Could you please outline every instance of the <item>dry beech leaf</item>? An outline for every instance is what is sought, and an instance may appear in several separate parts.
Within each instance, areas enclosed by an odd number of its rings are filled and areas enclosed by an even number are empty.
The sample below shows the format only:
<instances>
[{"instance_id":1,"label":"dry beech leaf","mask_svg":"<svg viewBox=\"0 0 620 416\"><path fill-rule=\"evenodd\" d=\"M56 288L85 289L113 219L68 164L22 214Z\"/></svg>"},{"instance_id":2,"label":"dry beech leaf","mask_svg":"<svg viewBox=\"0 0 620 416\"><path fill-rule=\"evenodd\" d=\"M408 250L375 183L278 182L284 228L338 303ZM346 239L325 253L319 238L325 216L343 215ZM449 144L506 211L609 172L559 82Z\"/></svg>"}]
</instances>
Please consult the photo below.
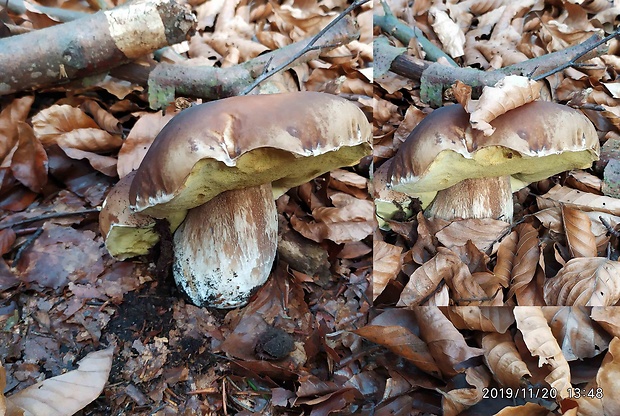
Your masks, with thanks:
<instances>
[{"instance_id":1,"label":"dry beech leaf","mask_svg":"<svg viewBox=\"0 0 620 416\"><path fill-rule=\"evenodd\" d=\"M16 235L12 228L0 229L0 256L4 255L11 251L13 245L16 239Z\"/></svg>"},{"instance_id":2,"label":"dry beech leaf","mask_svg":"<svg viewBox=\"0 0 620 416\"><path fill-rule=\"evenodd\" d=\"M164 116L160 110L156 113L150 113L142 115L134 125L127 137L123 143L118 155L117 171L120 178L124 177L133 170L136 170L156 137L164 126L172 119L176 113L169 111Z\"/></svg>"},{"instance_id":3,"label":"dry beech leaf","mask_svg":"<svg viewBox=\"0 0 620 416\"><path fill-rule=\"evenodd\" d=\"M513 295L517 294L533 281L538 264L539 257L538 232L528 223L524 223L519 225L514 229L517 233L518 239L515 256L511 273L511 282L509 292L507 298L510 299Z\"/></svg>"},{"instance_id":4,"label":"dry beech leaf","mask_svg":"<svg viewBox=\"0 0 620 416\"><path fill-rule=\"evenodd\" d=\"M316 242L322 242L326 238L339 244L354 241L359 241L371 235L376 226L374 215L374 205L372 201L359 199L342 192L337 192L330 196L334 207L319 207L311 210L315 221L305 222L295 216L291 216L291 226L305 237Z\"/></svg>"},{"instance_id":5,"label":"dry beech leaf","mask_svg":"<svg viewBox=\"0 0 620 416\"><path fill-rule=\"evenodd\" d=\"M34 192L40 192L47 182L48 174L48 160L47 155L42 145L35 137L32 127L26 123L22 122L18 122L17 129L18 127L19 144L12 158L11 165L11 170L15 179Z\"/></svg>"},{"instance_id":6,"label":"dry beech leaf","mask_svg":"<svg viewBox=\"0 0 620 416\"><path fill-rule=\"evenodd\" d=\"M569 306L613 306L620 300L620 263L599 257L588 257L571 259L566 264L553 278L547 279L543 288L544 296L547 305Z\"/></svg>"},{"instance_id":7,"label":"dry beech leaf","mask_svg":"<svg viewBox=\"0 0 620 416\"><path fill-rule=\"evenodd\" d=\"M462 220L453 221L439 231L435 234L436 238L446 247L461 246L465 245L470 240L479 250L484 251L488 250L506 231L511 226L505 222L493 219L466 219Z\"/></svg>"},{"instance_id":8,"label":"dry beech leaf","mask_svg":"<svg viewBox=\"0 0 620 416\"><path fill-rule=\"evenodd\" d=\"M589 314L589 308L579 307L552 307L548 306L542 308L544 314L555 337L561 346L562 352L567 361L571 361L593 357L606 350L612 337L603 330L590 319Z\"/></svg>"},{"instance_id":9,"label":"dry beech leaf","mask_svg":"<svg viewBox=\"0 0 620 416\"><path fill-rule=\"evenodd\" d=\"M616 337L610 342L608 353L605 356L597 374L596 379L597 385L603 390L602 405L605 415L620 415L620 401L617 399L620 394L620 339Z\"/></svg>"},{"instance_id":10,"label":"dry beech leaf","mask_svg":"<svg viewBox=\"0 0 620 416\"><path fill-rule=\"evenodd\" d=\"M449 223L444 220L438 218L428 219L424 216L423 212L419 212L416 218L418 223L417 231L418 237L410 251L413 261L420 265L424 264L430 259L428 258L436 253L436 245L433 236L435 234L435 230L434 226L438 221L443 222L447 225Z\"/></svg>"},{"instance_id":11,"label":"dry beech leaf","mask_svg":"<svg viewBox=\"0 0 620 416\"><path fill-rule=\"evenodd\" d=\"M43 381L29 387L7 398L12 404L25 410L27 415L38 416L71 416L97 398L104 388L111 369L114 349L110 348L90 353L79 362L79 368L69 372Z\"/></svg>"},{"instance_id":12,"label":"dry beech leaf","mask_svg":"<svg viewBox=\"0 0 620 416\"><path fill-rule=\"evenodd\" d=\"M489 123L496 118L509 111L539 98L542 84L525 77L512 75L506 77L493 87L484 87L483 92L478 101L470 100L469 107L465 109L470 113L470 122L472 127L483 132L485 136L491 135L495 129Z\"/></svg>"},{"instance_id":13,"label":"dry beech leaf","mask_svg":"<svg viewBox=\"0 0 620 416\"><path fill-rule=\"evenodd\" d=\"M15 100L14 100L4 108L0 114L0 163L4 160L16 143L18 139L17 134L17 128L18 122L22 122L26 120L32 104L34 100L34 96L26 96Z\"/></svg>"},{"instance_id":14,"label":"dry beech leaf","mask_svg":"<svg viewBox=\"0 0 620 416\"><path fill-rule=\"evenodd\" d=\"M461 306L455 307L441 308L456 328L488 332L495 332L504 333L514 322L514 318L511 307L502 306L498 307Z\"/></svg>"},{"instance_id":15,"label":"dry beech leaf","mask_svg":"<svg viewBox=\"0 0 620 416\"><path fill-rule=\"evenodd\" d=\"M498 248L496 264L493 272L499 284L506 288L510 285L514 263L516 257L517 245L519 238L517 231L512 231L508 236L503 239Z\"/></svg>"},{"instance_id":16,"label":"dry beech leaf","mask_svg":"<svg viewBox=\"0 0 620 416\"><path fill-rule=\"evenodd\" d=\"M402 247L395 246L384 242L373 240L373 270L372 274L373 290L373 301L381 294L389 282L391 280L395 279L400 271L402 264L401 255L402 251Z\"/></svg>"},{"instance_id":17,"label":"dry beech leaf","mask_svg":"<svg viewBox=\"0 0 620 416\"><path fill-rule=\"evenodd\" d=\"M541 405L532 402L528 402L521 406L507 406L497 413L494 414L494 416L521 416L525 415L530 416L547 416L550 414L549 409ZM564 413L564 416L572 416L568 413Z\"/></svg>"},{"instance_id":18,"label":"dry beech leaf","mask_svg":"<svg viewBox=\"0 0 620 416\"><path fill-rule=\"evenodd\" d=\"M542 224L546 228L557 234L564 234L564 229L561 212L561 208L559 207L553 207L542 209L533 214Z\"/></svg>"},{"instance_id":19,"label":"dry beech leaf","mask_svg":"<svg viewBox=\"0 0 620 416\"><path fill-rule=\"evenodd\" d=\"M561 207L564 228L570 252L573 257L597 257L597 249L595 237L591 230L591 221L587 214L579 210L563 206Z\"/></svg>"},{"instance_id":20,"label":"dry beech leaf","mask_svg":"<svg viewBox=\"0 0 620 416\"><path fill-rule=\"evenodd\" d=\"M478 282L478 279L473 276L468 267L456 254L452 253L459 261L455 261L452 273L445 278L446 283L451 289L453 293L453 301L458 305L494 305L499 295L501 301L501 295L495 288L491 287L492 293L487 293ZM444 247L439 247L438 252L448 251ZM500 301L498 306L502 304Z\"/></svg>"},{"instance_id":21,"label":"dry beech leaf","mask_svg":"<svg viewBox=\"0 0 620 416\"><path fill-rule=\"evenodd\" d=\"M401 293L397 306L405 306L410 307L419 305L423 300L434 292L441 281L450 278L458 267L462 262L458 256L445 248L439 247L437 255L417 269L411 275L409 281Z\"/></svg>"},{"instance_id":22,"label":"dry beech leaf","mask_svg":"<svg viewBox=\"0 0 620 416\"><path fill-rule=\"evenodd\" d=\"M408 329L401 326L384 326L368 325L352 332L370 341L385 347L395 354L406 359L414 364L423 371L434 376L440 376L440 371L432 356L429 351L426 343Z\"/></svg>"},{"instance_id":23,"label":"dry beech leaf","mask_svg":"<svg viewBox=\"0 0 620 416\"><path fill-rule=\"evenodd\" d=\"M593 211L600 211L614 215L620 216L620 199L617 199L605 196L601 196L584 192L570 188L557 185L542 196L537 196L537 204L540 209L554 207L558 207L563 204L569 207L579 209L586 212Z\"/></svg>"},{"instance_id":24,"label":"dry beech leaf","mask_svg":"<svg viewBox=\"0 0 620 416\"><path fill-rule=\"evenodd\" d=\"M590 317L595 321L602 327L611 335L616 337L620 337L620 308L614 307L593 307L591 311Z\"/></svg>"},{"instance_id":25,"label":"dry beech leaf","mask_svg":"<svg viewBox=\"0 0 620 416\"><path fill-rule=\"evenodd\" d=\"M100 127L111 134L115 134L120 135L122 132L122 126L118 119L111 114L107 111L100 107L100 106L96 101L90 100L85 100L79 107L92 116L95 121L98 125Z\"/></svg>"},{"instance_id":26,"label":"dry beech leaf","mask_svg":"<svg viewBox=\"0 0 620 416\"><path fill-rule=\"evenodd\" d=\"M499 381L502 386L515 388L516 389L522 386L521 381L524 376L531 376L526 364L521 357L511 334L507 332L503 334L495 333L488 333L483 336L481 345L484 350L485 361L496 379Z\"/></svg>"},{"instance_id":27,"label":"dry beech leaf","mask_svg":"<svg viewBox=\"0 0 620 416\"><path fill-rule=\"evenodd\" d=\"M570 368L568 363L562 354L561 349L551 330L546 320L540 307L516 306L514 310L517 326L529 351L535 356L539 357L539 368L544 364L548 364L552 370L544 379L551 387L556 389L559 398L564 398L568 397L568 389L571 388L571 379Z\"/></svg>"},{"instance_id":28,"label":"dry beech leaf","mask_svg":"<svg viewBox=\"0 0 620 416\"><path fill-rule=\"evenodd\" d=\"M45 147L55 144L66 147L70 147L85 151L104 152L117 149L122 145L122 140L119 136L114 136L104 130L101 130L95 121L78 108L73 107L69 105L54 105L41 111L32 118L32 122L35 134Z\"/></svg>"},{"instance_id":29,"label":"dry beech leaf","mask_svg":"<svg viewBox=\"0 0 620 416\"><path fill-rule=\"evenodd\" d=\"M76 160L87 159L93 168L106 175L112 177L117 175L117 159L113 157L101 155L94 153L73 148L67 147L62 147L62 149L68 157Z\"/></svg>"},{"instance_id":30,"label":"dry beech leaf","mask_svg":"<svg viewBox=\"0 0 620 416\"><path fill-rule=\"evenodd\" d=\"M437 307L422 306L413 309L415 315L420 329L420 336L426 343L431 353L444 376L449 378L465 370L459 365L470 358L481 356L484 350L469 346L462 335Z\"/></svg>"},{"instance_id":31,"label":"dry beech leaf","mask_svg":"<svg viewBox=\"0 0 620 416\"><path fill-rule=\"evenodd\" d=\"M458 24L451 20L447 13L433 6L429 10L429 15L433 17L433 22L430 24L440 40L443 46L443 50L453 58L459 57L464 55L465 36Z\"/></svg>"},{"instance_id":32,"label":"dry beech leaf","mask_svg":"<svg viewBox=\"0 0 620 416\"><path fill-rule=\"evenodd\" d=\"M465 378L468 384L473 387L459 388L455 388L446 392L442 392L442 404L444 416L456 416L460 414L465 410L483 400L484 392L484 388L488 387L491 381L491 375L484 365L473 367L465 369Z\"/></svg>"}]
</instances>

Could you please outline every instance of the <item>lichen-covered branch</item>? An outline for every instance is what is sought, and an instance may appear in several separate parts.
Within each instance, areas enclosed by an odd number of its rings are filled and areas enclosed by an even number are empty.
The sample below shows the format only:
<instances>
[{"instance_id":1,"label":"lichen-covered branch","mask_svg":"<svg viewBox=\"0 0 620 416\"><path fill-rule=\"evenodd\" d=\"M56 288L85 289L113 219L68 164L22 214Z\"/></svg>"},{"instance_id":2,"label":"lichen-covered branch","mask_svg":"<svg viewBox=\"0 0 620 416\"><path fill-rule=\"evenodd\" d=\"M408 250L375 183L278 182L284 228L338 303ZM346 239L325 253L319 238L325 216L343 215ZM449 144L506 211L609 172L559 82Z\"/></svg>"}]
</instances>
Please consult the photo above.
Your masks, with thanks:
<instances>
[{"instance_id":1,"label":"lichen-covered branch","mask_svg":"<svg viewBox=\"0 0 620 416\"><path fill-rule=\"evenodd\" d=\"M308 46L312 38L291 44L235 66L227 68L223 68L199 66L186 66L182 64L159 64L150 72L148 80L150 106L154 109L163 107L174 100L175 95L200 98L211 100L238 95L265 71L265 67L276 68L289 61L291 57L299 55L297 59L287 65L284 69L318 58L322 52L336 48L359 38L359 28L353 19L347 16L341 20L324 34L315 47L308 51ZM123 76L115 72L115 76ZM300 54L304 49L306 53Z\"/></svg>"},{"instance_id":2,"label":"lichen-covered branch","mask_svg":"<svg viewBox=\"0 0 620 416\"><path fill-rule=\"evenodd\" d=\"M594 35L582 43L566 49L531 59L509 66L495 70L485 71L472 68L452 67L426 61L405 55L401 48L396 48L390 45L387 39L379 42L375 41L374 50L374 60L389 64L390 71L405 77L421 81L421 98L433 106L441 106L442 92L458 80L474 88L474 94L484 86L492 86L508 75L521 75L536 79L538 75L552 72L557 68L565 68L568 63L575 63L576 58L589 59L606 53L607 47L601 43L601 39L598 35Z\"/></svg>"}]
</instances>

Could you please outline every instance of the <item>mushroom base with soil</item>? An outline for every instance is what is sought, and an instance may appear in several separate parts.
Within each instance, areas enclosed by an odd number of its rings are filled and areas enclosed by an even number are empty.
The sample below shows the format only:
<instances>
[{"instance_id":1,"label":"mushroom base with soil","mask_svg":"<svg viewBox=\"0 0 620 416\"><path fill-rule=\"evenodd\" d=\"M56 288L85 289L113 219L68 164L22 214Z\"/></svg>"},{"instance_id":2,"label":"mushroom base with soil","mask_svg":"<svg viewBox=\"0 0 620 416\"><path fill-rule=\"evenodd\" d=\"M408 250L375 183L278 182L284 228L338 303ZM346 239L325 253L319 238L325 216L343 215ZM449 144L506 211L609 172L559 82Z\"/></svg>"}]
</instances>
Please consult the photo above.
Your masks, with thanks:
<instances>
[{"instance_id":1,"label":"mushroom base with soil","mask_svg":"<svg viewBox=\"0 0 620 416\"><path fill-rule=\"evenodd\" d=\"M466 179L448 188L439 191L431 204L425 211L425 216L442 218L449 221L457 219L477 219L492 218L511 223L513 216L513 202L510 175L499 177Z\"/></svg>"},{"instance_id":2,"label":"mushroom base with soil","mask_svg":"<svg viewBox=\"0 0 620 416\"><path fill-rule=\"evenodd\" d=\"M202 205L189 211L185 220L174 234L175 256L173 266L173 274L177 284L197 306L205 306L221 308L233 308L245 305L255 290L267 281L276 255L278 223L277 212L273 198L271 184L224 192Z\"/></svg>"}]
</instances>

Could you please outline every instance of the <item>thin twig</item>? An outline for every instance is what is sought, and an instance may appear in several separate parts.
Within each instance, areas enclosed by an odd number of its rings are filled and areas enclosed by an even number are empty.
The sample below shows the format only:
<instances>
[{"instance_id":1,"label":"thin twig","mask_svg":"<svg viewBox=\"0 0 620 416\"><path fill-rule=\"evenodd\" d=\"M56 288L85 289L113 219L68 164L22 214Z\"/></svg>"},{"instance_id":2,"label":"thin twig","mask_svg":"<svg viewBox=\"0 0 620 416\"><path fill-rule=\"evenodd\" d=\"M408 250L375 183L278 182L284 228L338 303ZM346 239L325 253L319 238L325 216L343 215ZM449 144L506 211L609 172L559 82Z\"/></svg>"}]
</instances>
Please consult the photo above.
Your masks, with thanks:
<instances>
[{"instance_id":1,"label":"thin twig","mask_svg":"<svg viewBox=\"0 0 620 416\"><path fill-rule=\"evenodd\" d=\"M592 45L588 49L583 51L577 55L569 61L545 73L536 76L532 78L534 81L538 81L570 67L574 67L578 63L577 61L590 52L595 49L599 46L616 37L620 36L620 27L618 29L602 39Z\"/></svg>"},{"instance_id":2,"label":"thin twig","mask_svg":"<svg viewBox=\"0 0 620 416\"><path fill-rule=\"evenodd\" d=\"M78 215L84 215L94 213L99 213L101 209L99 208L94 208L92 209L86 209L78 211L57 213L52 213L44 214L30 218L25 219L6 224L0 224L0 230L10 228L16 226L27 224L38 221L47 219L67 217Z\"/></svg>"},{"instance_id":3,"label":"thin twig","mask_svg":"<svg viewBox=\"0 0 620 416\"><path fill-rule=\"evenodd\" d=\"M350 5L311 39L307 46L295 54L290 58L275 68L269 71L268 69L269 63L266 66L264 71L254 81L254 82L243 90L239 95L248 95L250 92L264 81L287 67L306 53L312 50L319 49L326 46L314 46L315 43L329 30L353 10L370 1L368 0L357 0Z\"/></svg>"},{"instance_id":4,"label":"thin twig","mask_svg":"<svg viewBox=\"0 0 620 416\"><path fill-rule=\"evenodd\" d=\"M40 228L32 235L21 245L17 251L13 260L13 264L15 267L18 263L23 253L27 248L33 244L36 239L37 238L42 234L43 230L44 229Z\"/></svg>"},{"instance_id":5,"label":"thin twig","mask_svg":"<svg viewBox=\"0 0 620 416\"><path fill-rule=\"evenodd\" d=\"M620 239L620 232L616 230L615 229L603 216L599 216L599 219L603 225L607 230L609 234L619 239Z\"/></svg>"}]
</instances>

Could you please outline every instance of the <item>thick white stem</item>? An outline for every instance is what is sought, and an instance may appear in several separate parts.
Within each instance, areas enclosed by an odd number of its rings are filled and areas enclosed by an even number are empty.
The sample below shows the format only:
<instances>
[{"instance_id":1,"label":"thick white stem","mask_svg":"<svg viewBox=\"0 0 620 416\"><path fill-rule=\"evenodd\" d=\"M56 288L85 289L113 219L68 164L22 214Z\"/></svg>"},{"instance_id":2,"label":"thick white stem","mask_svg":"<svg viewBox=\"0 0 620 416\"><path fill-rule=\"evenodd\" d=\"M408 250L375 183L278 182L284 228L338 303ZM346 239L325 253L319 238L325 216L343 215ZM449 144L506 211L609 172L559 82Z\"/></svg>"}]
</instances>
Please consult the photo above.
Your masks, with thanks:
<instances>
[{"instance_id":1,"label":"thick white stem","mask_svg":"<svg viewBox=\"0 0 620 416\"><path fill-rule=\"evenodd\" d=\"M513 213L514 208L510 180L509 176L475 179L467 179L449 188L439 191L432 203L426 210L425 214L430 217L438 217L449 221L457 219L475 219L492 218L512 223Z\"/></svg>"},{"instance_id":2,"label":"thick white stem","mask_svg":"<svg viewBox=\"0 0 620 416\"><path fill-rule=\"evenodd\" d=\"M245 305L252 293L268 279L275 256L277 244L277 213L270 184L261 186L225 192L201 206L189 211L184 223L178 228L174 235L175 256L173 266L173 273L176 283L190 298L195 305L222 308L232 308Z\"/></svg>"}]
</instances>

